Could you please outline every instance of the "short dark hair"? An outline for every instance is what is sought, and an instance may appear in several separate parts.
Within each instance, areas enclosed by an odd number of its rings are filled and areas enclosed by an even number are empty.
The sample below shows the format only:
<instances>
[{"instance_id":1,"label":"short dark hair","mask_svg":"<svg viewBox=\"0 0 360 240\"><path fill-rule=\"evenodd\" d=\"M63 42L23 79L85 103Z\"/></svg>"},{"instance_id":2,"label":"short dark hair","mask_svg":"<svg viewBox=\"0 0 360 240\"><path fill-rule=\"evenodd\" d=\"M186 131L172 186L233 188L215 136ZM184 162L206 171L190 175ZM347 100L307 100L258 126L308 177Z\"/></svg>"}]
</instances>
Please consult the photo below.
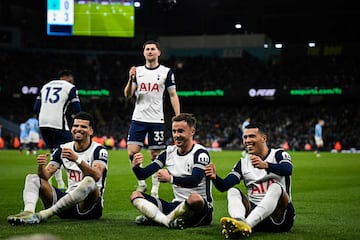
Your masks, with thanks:
<instances>
[{"instance_id":1,"label":"short dark hair","mask_svg":"<svg viewBox=\"0 0 360 240\"><path fill-rule=\"evenodd\" d=\"M146 41L143 45L143 49L145 49L145 46L149 44L153 44L156 45L157 49L161 50L160 49L160 43L154 40L150 40Z\"/></svg>"},{"instance_id":2,"label":"short dark hair","mask_svg":"<svg viewBox=\"0 0 360 240\"><path fill-rule=\"evenodd\" d=\"M196 128L196 125L197 121L195 117L194 118L193 114L187 113L180 113L179 115L175 116L172 118L172 122L177 122L184 121L191 127Z\"/></svg>"},{"instance_id":3,"label":"short dark hair","mask_svg":"<svg viewBox=\"0 0 360 240\"><path fill-rule=\"evenodd\" d=\"M267 133L266 132L266 128L265 130L264 124L263 126L261 123L252 123L248 124L246 127L245 125L245 129L247 129L258 128L259 132L263 134Z\"/></svg>"},{"instance_id":4,"label":"short dark hair","mask_svg":"<svg viewBox=\"0 0 360 240\"><path fill-rule=\"evenodd\" d=\"M79 113L75 114L74 119L88 120L89 122L89 126L93 127L94 125L94 120L92 115L86 112L77 112Z\"/></svg>"},{"instance_id":5,"label":"short dark hair","mask_svg":"<svg viewBox=\"0 0 360 240\"><path fill-rule=\"evenodd\" d=\"M66 76L73 76L74 78L74 75L72 71L73 70L66 69L62 69L64 70L60 70L58 73L58 77L60 78Z\"/></svg>"}]
</instances>

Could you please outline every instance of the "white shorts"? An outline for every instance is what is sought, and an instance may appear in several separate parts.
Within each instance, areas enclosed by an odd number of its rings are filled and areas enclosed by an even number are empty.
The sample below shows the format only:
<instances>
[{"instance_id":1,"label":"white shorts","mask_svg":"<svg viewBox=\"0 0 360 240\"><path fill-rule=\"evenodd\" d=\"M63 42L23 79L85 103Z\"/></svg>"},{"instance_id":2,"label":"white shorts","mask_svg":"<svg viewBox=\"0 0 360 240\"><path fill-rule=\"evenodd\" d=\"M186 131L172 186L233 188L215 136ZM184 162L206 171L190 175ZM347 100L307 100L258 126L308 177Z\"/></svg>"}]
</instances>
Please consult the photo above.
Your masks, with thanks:
<instances>
[{"instance_id":1,"label":"white shorts","mask_svg":"<svg viewBox=\"0 0 360 240\"><path fill-rule=\"evenodd\" d=\"M315 136L315 144L318 146L323 146L323 141L322 137L319 137Z\"/></svg>"},{"instance_id":2,"label":"white shorts","mask_svg":"<svg viewBox=\"0 0 360 240\"><path fill-rule=\"evenodd\" d=\"M25 138L20 138L20 143L25 144L29 143L29 138L27 137Z\"/></svg>"},{"instance_id":3,"label":"white shorts","mask_svg":"<svg viewBox=\"0 0 360 240\"><path fill-rule=\"evenodd\" d=\"M30 132L29 135L28 139L28 143L38 143L39 141L39 133L35 132Z\"/></svg>"}]
</instances>

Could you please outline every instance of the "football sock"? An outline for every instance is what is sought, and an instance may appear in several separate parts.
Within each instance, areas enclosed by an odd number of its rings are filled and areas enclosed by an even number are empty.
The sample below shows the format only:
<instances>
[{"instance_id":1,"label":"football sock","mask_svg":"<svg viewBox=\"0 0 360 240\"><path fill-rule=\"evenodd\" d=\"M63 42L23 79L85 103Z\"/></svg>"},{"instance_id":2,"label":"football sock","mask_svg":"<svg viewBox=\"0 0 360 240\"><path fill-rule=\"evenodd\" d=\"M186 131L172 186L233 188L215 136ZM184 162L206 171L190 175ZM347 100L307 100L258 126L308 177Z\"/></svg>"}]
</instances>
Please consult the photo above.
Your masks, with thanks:
<instances>
[{"instance_id":1,"label":"football sock","mask_svg":"<svg viewBox=\"0 0 360 240\"><path fill-rule=\"evenodd\" d=\"M146 186L146 181L144 180L138 180L138 186Z\"/></svg>"},{"instance_id":2,"label":"football sock","mask_svg":"<svg viewBox=\"0 0 360 240\"><path fill-rule=\"evenodd\" d=\"M187 201L184 201L178 205L174 210L167 215L168 222L170 222L175 219L180 217L187 218L191 217L194 213L194 212L189 206L186 202Z\"/></svg>"},{"instance_id":3,"label":"football sock","mask_svg":"<svg viewBox=\"0 0 360 240\"><path fill-rule=\"evenodd\" d=\"M269 186L269 187L267 192L265 196L261 201L248 216L245 221L252 227L256 226L258 223L267 217L271 215L274 211L282 194L282 189L280 185L275 183L274 183Z\"/></svg>"},{"instance_id":4,"label":"football sock","mask_svg":"<svg viewBox=\"0 0 360 240\"><path fill-rule=\"evenodd\" d=\"M34 213L35 212L36 204L38 200L39 196L40 182L40 177L36 174L29 174L26 176L24 189L23 191L24 211L30 211Z\"/></svg>"},{"instance_id":5,"label":"football sock","mask_svg":"<svg viewBox=\"0 0 360 240\"><path fill-rule=\"evenodd\" d=\"M62 177L62 172L61 168L59 169L55 172L55 178L57 182L58 188L63 188L61 187L65 186L65 184Z\"/></svg>"},{"instance_id":6,"label":"football sock","mask_svg":"<svg viewBox=\"0 0 360 240\"><path fill-rule=\"evenodd\" d=\"M230 217L237 219L239 219L244 220L246 215L246 208L243 202L242 195L239 189L235 188L230 188L227 193L228 205L228 210Z\"/></svg>"},{"instance_id":7,"label":"football sock","mask_svg":"<svg viewBox=\"0 0 360 240\"><path fill-rule=\"evenodd\" d=\"M164 215L156 205L147 200L143 198L135 198L132 202L133 205L145 216L154 221L162 224L168 227L168 221L166 215Z\"/></svg>"},{"instance_id":8,"label":"football sock","mask_svg":"<svg viewBox=\"0 0 360 240\"><path fill-rule=\"evenodd\" d=\"M94 191L96 188L96 183L94 179L92 177L86 176L82 181L78 187L71 191L63 197L57 201L54 205L47 209L43 210L39 212L40 215L42 220L45 220L57 213L61 212L61 211L74 205L83 200L88 196L90 192Z\"/></svg>"},{"instance_id":9,"label":"football sock","mask_svg":"<svg viewBox=\"0 0 360 240\"><path fill-rule=\"evenodd\" d=\"M152 186L151 193L152 195L155 194L157 195L158 193L160 182L158 180L157 175L156 173L152 175Z\"/></svg>"}]
</instances>

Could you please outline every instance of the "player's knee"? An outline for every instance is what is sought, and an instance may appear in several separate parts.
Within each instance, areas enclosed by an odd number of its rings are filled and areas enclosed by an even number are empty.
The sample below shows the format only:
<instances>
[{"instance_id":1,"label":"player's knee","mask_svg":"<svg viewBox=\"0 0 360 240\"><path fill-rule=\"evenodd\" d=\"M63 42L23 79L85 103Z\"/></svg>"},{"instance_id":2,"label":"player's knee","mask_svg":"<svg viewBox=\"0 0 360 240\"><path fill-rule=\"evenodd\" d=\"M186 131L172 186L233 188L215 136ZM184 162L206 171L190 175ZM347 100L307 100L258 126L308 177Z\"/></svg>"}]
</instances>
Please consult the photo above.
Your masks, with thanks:
<instances>
[{"instance_id":1,"label":"player's knee","mask_svg":"<svg viewBox=\"0 0 360 240\"><path fill-rule=\"evenodd\" d=\"M130 202L133 202L134 199L139 198L144 198L143 194L139 191L134 191L130 196Z\"/></svg>"},{"instance_id":2,"label":"player's knee","mask_svg":"<svg viewBox=\"0 0 360 240\"><path fill-rule=\"evenodd\" d=\"M230 198L232 198L236 196L240 196L238 195L242 196L242 193L240 189L236 188L230 188L227 193L227 197Z\"/></svg>"},{"instance_id":3,"label":"player's knee","mask_svg":"<svg viewBox=\"0 0 360 240\"><path fill-rule=\"evenodd\" d=\"M279 184L275 183L274 183L270 185L267 192L270 194L271 194L278 197L279 198L280 198L283 192L282 188Z\"/></svg>"},{"instance_id":4,"label":"player's knee","mask_svg":"<svg viewBox=\"0 0 360 240\"><path fill-rule=\"evenodd\" d=\"M198 208L196 209L201 209L204 204L204 200L203 200L202 196L197 193L196 194L195 192L190 194L186 201L189 206L192 206L190 207L194 209Z\"/></svg>"},{"instance_id":5,"label":"player's knee","mask_svg":"<svg viewBox=\"0 0 360 240\"><path fill-rule=\"evenodd\" d=\"M84 194L87 194L95 190L96 188L96 183L94 179L95 178L89 177L91 176L88 176L84 177L84 178L79 186L79 190L82 191L83 191Z\"/></svg>"},{"instance_id":6,"label":"player's knee","mask_svg":"<svg viewBox=\"0 0 360 240\"><path fill-rule=\"evenodd\" d=\"M28 174L26 177L26 178L25 182L27 183L31 183L36 185L39 189L40 187L41 181L40 177L36 174Z\"/></svg>"}]
</instances>

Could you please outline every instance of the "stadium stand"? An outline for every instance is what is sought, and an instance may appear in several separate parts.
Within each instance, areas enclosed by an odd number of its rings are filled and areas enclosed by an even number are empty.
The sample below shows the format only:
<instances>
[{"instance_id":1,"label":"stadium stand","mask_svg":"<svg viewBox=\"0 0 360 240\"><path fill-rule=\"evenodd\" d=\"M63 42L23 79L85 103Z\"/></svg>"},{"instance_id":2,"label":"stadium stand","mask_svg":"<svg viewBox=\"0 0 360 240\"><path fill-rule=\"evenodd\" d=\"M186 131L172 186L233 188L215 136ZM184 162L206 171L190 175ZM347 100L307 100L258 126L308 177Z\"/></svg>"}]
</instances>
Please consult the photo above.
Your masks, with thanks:
<instances>
[{"instance_id":1,"label":"stadium stand","mask_svg":"<svg viewBox=\"0 0 360 240\"><path fill-rule=\"evenodd\" d=\"M345 47L340 55L327 55L314 56L305 50L297 48L288 51L265 62L245 52L242 58L228 58L197 56L193 57L174 57L162 60L166 65L172 66L175 72L179 91L192 90L207 90L222 88L231 97L215 98L181 97L183 111L194 112L199 120L198 140L209 147L215 139L222 148L237 149L242 147L239 126L245 117L250 114L253 120L267 122L271 131L272 146L281 146L285 140L293 150L303 150L307 143L313 144L312 135L312 127L319 115L327 121L324 128L326 149L330 150L336 141L340 140L344 149L354 148L360 149L359 142L355 139L359 134L359 98L357 93L359 89L359 61L356 48ZM1 92L1 110L1 117L18 124L31 114L35 94L21 94L22 87L39 87L45 82L53 78L55 73L63 67L73 69L76 75L76 84L78 89L110 89L110 96L80 96L85 110L93 112L97 120L97 132L102 136L113 136L117 142L126 136L131 114L132 102L125 101L122 94L122 89L126 79L129 65L142 63L142 57L134 52L123 52L28 49L0 49ZM242 90L250 88L276 88L283 90L305 88L327 88L342 87L343 96L301 97L283 97L272 99L263 98L254 100L240 94ZM15 133L3 128L3 137L9 142ZM167 118L169 122L172 113L167 111ZM353 48L354 55L350 53ZM170 143L172 137L168 136Z\"/></svg>"}]
</instances>

